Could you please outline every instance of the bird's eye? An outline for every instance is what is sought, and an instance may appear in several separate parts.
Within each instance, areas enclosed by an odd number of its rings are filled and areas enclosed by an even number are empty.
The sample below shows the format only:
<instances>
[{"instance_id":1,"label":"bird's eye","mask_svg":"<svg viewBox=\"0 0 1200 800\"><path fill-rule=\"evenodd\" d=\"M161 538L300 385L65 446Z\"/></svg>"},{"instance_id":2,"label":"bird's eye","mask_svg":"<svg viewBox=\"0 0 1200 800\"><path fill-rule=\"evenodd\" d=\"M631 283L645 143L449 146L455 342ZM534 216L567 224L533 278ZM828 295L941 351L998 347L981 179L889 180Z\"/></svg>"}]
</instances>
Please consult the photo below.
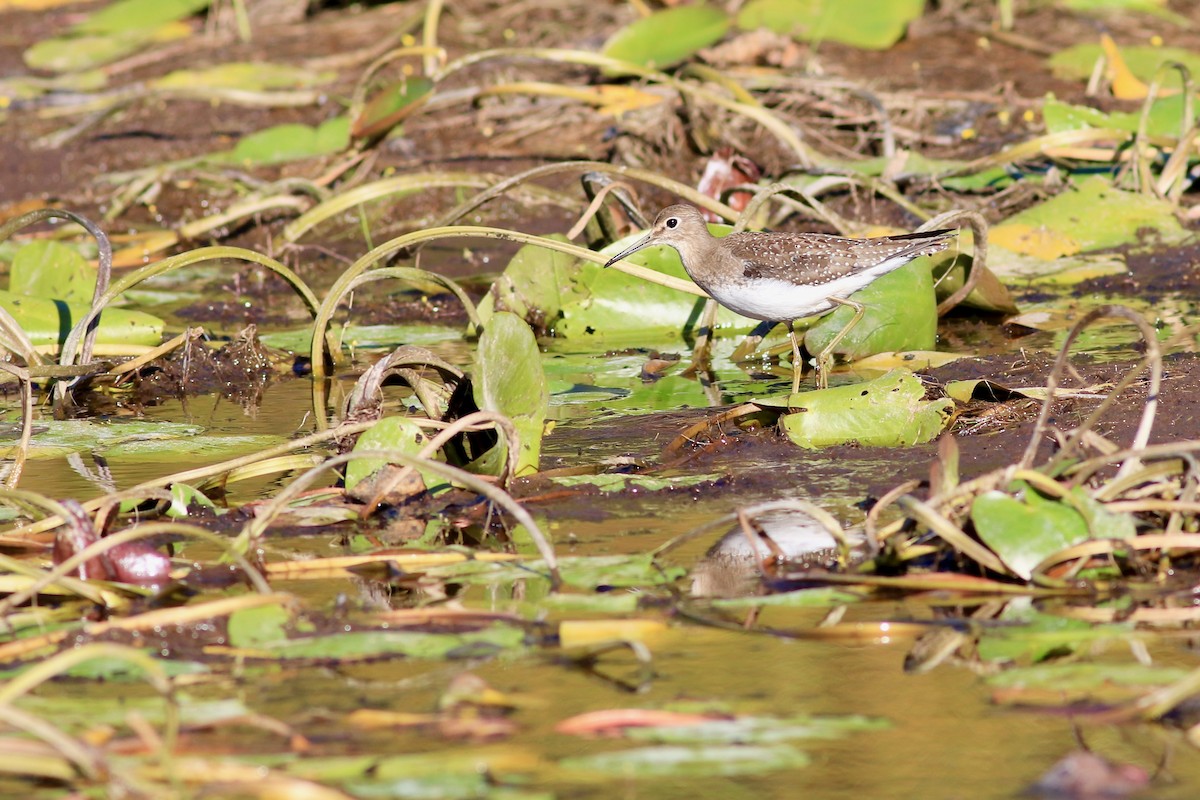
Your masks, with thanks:
<instances>
[{"instance_id":1,"label":"bird's eye","mask_svg":"<svg viewBox=\"0 0 1200 800\"><path fill-rule=\"evenodd\" d=\"M672 217L668 219L665 223L666 227L671 229L676 228L679 222L677 218Z\"/></svg>"}]
</instances>

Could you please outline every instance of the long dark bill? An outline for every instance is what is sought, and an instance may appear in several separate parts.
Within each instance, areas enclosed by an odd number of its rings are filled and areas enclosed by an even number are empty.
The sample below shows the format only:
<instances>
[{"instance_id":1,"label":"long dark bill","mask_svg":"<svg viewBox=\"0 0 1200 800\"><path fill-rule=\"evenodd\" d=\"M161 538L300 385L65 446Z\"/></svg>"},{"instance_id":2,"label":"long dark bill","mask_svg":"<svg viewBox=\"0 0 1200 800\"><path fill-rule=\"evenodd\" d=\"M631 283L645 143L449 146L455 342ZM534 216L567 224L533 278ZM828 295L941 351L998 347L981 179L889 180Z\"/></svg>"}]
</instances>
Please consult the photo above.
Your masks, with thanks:
<instances>
[{"instance_id":1,"label":"long dark bill","mask_svg":"<svg viewBox=\"0 0 1200 800\"><path fill-rule=\"evenodd\" d=\"M628 248L608 260L604 265L605 268L609 267L618 261L636 252L652 243L653 232L651 232Z\"/></svg>"}]
</instances>

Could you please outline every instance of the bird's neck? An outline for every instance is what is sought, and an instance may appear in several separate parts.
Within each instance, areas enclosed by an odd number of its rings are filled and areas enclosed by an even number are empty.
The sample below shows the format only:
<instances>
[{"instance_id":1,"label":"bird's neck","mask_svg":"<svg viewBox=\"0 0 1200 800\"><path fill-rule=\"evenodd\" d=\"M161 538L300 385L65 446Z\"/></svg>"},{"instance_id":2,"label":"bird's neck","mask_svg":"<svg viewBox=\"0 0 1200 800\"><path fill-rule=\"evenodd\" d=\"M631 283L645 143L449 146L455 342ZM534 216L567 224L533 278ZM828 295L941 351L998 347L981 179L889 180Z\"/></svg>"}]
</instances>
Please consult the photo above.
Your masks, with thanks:
<instances>
[{"instance_id":1,"label":"bird's neck","mask_svg":"<svg viewBox=\"0 0 1200 800\"><path fill-rule=\"evenodd\" d=\"M678 251L685 270L692 280L703 288L709 283L713 276L720 271L719 266L723 252L719 247L719 240L709 235L702 238L698 237L676 245Z\"/></svg>"}]
</instances>

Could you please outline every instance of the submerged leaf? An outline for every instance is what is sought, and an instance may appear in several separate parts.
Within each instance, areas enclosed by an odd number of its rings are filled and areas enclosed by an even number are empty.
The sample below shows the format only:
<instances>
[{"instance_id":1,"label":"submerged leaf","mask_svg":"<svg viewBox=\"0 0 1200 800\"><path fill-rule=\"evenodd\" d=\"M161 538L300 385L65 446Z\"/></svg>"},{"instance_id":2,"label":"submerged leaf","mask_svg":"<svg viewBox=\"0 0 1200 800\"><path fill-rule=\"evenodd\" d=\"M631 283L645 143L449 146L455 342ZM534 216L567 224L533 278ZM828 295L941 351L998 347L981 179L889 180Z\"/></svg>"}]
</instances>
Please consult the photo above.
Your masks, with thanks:
<instances>
[{"instance_id":1,"label":"submerged leaf","mask_svg":"<svg viewBox=\"0 0 1200 800\"><path fill-rule=\"evenodd\" d=\"M757 774L782 769L793 769L805 766L810 762L804 753L786 744L775 745L675 746L667 745L610 752L565 759L559 764L563 769L593 771L619 775L625 778L663 776L696 777L700 776Z\"/></svg>"}]
</instances>

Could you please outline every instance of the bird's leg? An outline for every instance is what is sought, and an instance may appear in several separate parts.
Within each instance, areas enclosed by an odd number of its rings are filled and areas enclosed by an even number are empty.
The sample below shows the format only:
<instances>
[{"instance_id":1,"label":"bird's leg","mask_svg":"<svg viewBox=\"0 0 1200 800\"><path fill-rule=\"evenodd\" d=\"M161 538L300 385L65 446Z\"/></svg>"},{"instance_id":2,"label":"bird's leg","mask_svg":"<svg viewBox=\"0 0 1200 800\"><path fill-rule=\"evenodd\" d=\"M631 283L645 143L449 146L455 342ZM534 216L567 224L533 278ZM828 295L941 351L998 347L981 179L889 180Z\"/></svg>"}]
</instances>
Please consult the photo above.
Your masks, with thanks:
<instances>
[{"instance_id":1,"label":"bird's leg","mask_svg":"<svg viewBox=\"0 0 1200 800\"><path fill-rule=\"evenodd\" d=\"M800 352L800 346L794 330L794 321L789 320L786 324L793 355L792 360L793 371L792 394L798 393L799 389L803 364Z\"/></svg>"},{"instance_id":2,"label":"bird's leg","mask_svg":"<svg viewBox=\"0 0 1200 800\"><path fill-rule=\"evenodd\" d=\"M712 332L714 327L719 306L715 300L708 298L705 303L699 319L698 333L693 350L692 362L684 373L685 376L696 375L706 371L711 363L712 339Z\"/></svg>"},{"instance_id":3,"label":"bird's leg","mask_svg":"<svg viewBox=\"0 0 1200 800\"><path fill-rule=\"evenodd\" d=\"M858 324L865 312L865 306L855 301L836 297L830 297L829 301L839 305L844 305L852 308L856 311L851 319L816 356L817 384L819 389L827 387L828 383L827 375L832 366L833 352L842 339Z\"/></svg>"}]
</instances>

